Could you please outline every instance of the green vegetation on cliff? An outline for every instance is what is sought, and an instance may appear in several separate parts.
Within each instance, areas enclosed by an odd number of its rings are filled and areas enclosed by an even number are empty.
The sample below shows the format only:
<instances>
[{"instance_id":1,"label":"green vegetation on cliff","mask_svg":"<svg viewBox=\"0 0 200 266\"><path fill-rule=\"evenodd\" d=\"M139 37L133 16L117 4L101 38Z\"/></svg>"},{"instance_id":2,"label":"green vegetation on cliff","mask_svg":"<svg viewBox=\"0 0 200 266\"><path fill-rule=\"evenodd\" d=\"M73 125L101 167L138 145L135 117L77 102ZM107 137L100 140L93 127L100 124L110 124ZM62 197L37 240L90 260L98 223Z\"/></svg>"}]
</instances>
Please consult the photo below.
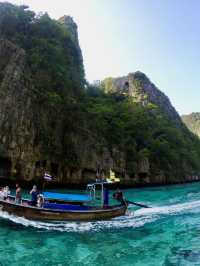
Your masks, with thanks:
<instances>
[{"instance_id":1,"label":"green vegetation on cliff","mask_svg":"<svg viewBox=\"0 0 200 266\"><path fill-rule=\"evenodd\" d=\"M2 96L0 100L0 153L0 161L6 161L7 165L11 165L10 173L14 176L26 179L39 178L45 170L49 170L52 174L57 176L58 181L64 183L85 183L94 178L97 169L106 174L112 167L125 184L166 183L190 180L188 176L200 174L200 142L182 123L179 116L171 105L169 99L153 85L143 73L137 72L126 77L116 79L108 78L98 86L88 85L85 81L81 50L78 43L77 27L71 17L63 17L57 21L52 19L46 14L37 15L25 6L17 6L7 3L0 3L0 92ZM14 113L18 115L16 119L12 118Z\"/></svg>"},{"instance_id":2,"label":"green vegetation on cliff","mask_svg":"<svg viewBox=\"0 0 200 266\"><path fill-rule=\"evenodd\" d=\"M50 18L47 13L37 15L33 12L29 10L27 6L15 6L8 3L0 3L0 37L9 40L25 50L27 55L27 63L31 70L32 79L35 80L34 86L40 91L48 91L61 94L66 95L72 94L75 92L79 92L84 84L84 72L81 52L78 43L74 39L72 33L66 28L64 24Z\"/></svg>"},{"instance_id":3,"label":"green vegetation on cliff","mask_svg":"<svg viewBox=\"0 0 200 266\"><path fill-rule=\"evenodd\" d=\"M92 121L93 131L97 131L101 140L102 136L107 142L106 146L111 148L116 147L126 153L126 170L129 176L134 177L138 170L138 165L141 160L148 158L150 165L150 171L153 175L151 180L156 179L156 175L160 172L166 177L166 182L177 181L187 175L195 174L199 173L200 169L199 158L200 160L200 143L197 137L191 134L183 124L181 128L156 106L150 103L145 106L138 103L134 103L132 97L121 95L114 93L107 94L101 93L97 93L98 89L96 87L96 95L94 95L94 87L92 92L89 90L90 97L87 97L87 108L90 119L87 121Z\"/></svg>"}]
</instances>

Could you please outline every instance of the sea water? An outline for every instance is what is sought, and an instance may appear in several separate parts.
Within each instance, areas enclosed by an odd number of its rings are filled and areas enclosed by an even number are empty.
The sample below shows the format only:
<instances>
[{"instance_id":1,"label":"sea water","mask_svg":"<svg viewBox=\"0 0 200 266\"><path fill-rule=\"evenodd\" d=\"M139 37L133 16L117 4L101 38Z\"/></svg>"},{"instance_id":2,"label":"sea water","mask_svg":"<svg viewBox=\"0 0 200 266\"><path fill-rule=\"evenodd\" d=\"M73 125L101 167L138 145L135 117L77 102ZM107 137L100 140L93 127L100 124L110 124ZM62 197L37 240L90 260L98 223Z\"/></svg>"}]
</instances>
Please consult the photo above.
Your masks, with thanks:
<instances>
[{"instance_id":1,"label":"sea water","mask_svg":"<svg viewBox=\"0 0 200 266\"><path fill-rule=\"evenodd\" d=\"M126 197L130 200L144 203L153 207L148 209L142 208L130 207L126 216L116 218L109 221L105 221L81 223L71 222L66 223L62 222L38 222L16 217L0 211L0 265L6 266L11 265L23 266L32 265L64 266L87 265L98 266L102 265L115 266L123 265L146 266L172 266L179 265L181 266L200 265L200 182L191 184L141 189L130 189L124 190Z\"/></svg>"}]
</instances>

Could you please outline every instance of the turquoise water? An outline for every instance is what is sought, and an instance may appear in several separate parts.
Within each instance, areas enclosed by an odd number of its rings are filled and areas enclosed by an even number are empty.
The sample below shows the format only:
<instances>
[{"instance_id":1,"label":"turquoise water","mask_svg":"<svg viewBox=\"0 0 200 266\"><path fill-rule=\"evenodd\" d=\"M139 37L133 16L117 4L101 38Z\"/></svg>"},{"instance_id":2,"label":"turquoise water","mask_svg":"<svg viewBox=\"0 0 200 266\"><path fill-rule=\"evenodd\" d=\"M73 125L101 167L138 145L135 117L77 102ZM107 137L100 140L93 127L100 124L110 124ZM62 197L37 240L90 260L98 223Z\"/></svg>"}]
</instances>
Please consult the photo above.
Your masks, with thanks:
<instances>
[{"instance_id":1,"label":"turquoise water","mask_svg":"<svg viewBox=\"0 0 200 266\"><path fill-rule=\"evenodd\" d=\"M200 183L174 186L139 189L129 189L124 191L128 199L143 202L152 206L152 209L142 209L130 208L128 215L105 222L75 223L47 223L30 221L0 212L0 265L39 265L58 266L91 265L98 266L102 265L117 266L119 265L150 266L200 265Z\"/></svg>"}]
</instances>

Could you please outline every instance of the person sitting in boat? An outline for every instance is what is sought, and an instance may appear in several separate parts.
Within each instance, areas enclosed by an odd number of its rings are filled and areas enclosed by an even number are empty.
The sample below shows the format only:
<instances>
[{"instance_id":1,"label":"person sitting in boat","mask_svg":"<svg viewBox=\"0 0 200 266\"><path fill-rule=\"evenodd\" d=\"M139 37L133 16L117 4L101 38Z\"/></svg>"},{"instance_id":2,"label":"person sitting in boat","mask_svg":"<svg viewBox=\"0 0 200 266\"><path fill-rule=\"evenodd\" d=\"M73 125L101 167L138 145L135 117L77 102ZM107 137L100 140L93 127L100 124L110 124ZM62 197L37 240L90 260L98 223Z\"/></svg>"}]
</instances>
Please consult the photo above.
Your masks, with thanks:
<instances>
[{"instance_id":1,"label":"person sitting in boat","mask_svg":"<svg viewBox=\"0 0 200 266\"><path fill-rule=\"evenodd\" d=\"M3 188L3 195L5 201L8 197L9 194L10 196L10 190L8 186L7 186Z\"/></svg>"},{"instance_id":2,"label":"person sitting in boat","mask_svg":"<svg viewBox=\"0 0 200 266\"><path fill-rule=\"evenodd\" d=\"M37 207L41 208L43 206L44 202L44 198L42 194L39 194L37 198Z\"/></svg>"},{"instance_id":3,"label":"person sitting in boat","mask_svg":"<svg viewBox=\"0 0 200 266\"><path fill-rule=\"evenodd\" d=\"M17 204L21 204L22 199L21 192L21 188L17 182L16 187L16 192L15 201Z\"/></svg>"},{"instance_id":4,"label":"person sitting in boat","mask_svg":"<svg viewBox=\"0 0 200 266\"><path fill-rule=\"evenodd\" d=\"M119 188L118 188L116 192L114 193L113 194L113 198L116 199L116 200L122 202L120 203L124 203L123 193L121 192Z\"/></svg>"},{"instance_id":5,"label":"person sitting in boat","mask_svg":"<svg viewBox=\"0 0 200 266\"><path fill-rule=\"evenodd\" d=\"M37 189L37 187L35 184L30 192L31 196L31 204L32 206L36 206L37 204L37 198L39 193Z\"/></svg>"},{"instance_id":6,"label":"person sitting in boat","mask_svg":"<svg viewBox=\"0 0 200 266\"><path fill-rule=\"evenodd\" d=\"M0 199L4 199L4 197L3 188L0 188Z\"/></svg>"}]
</instances>

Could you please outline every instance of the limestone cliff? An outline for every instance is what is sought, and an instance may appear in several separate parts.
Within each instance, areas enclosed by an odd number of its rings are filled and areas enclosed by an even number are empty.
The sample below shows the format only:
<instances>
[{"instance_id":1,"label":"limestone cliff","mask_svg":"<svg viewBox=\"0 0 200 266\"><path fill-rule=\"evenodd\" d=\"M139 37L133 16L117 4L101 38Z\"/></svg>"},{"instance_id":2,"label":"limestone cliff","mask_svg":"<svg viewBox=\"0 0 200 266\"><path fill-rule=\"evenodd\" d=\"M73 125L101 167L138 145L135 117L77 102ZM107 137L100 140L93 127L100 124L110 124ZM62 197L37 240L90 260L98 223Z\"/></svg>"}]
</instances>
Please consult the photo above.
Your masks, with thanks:
<instances>
[{"instance_id":1,"label":"limestone cliff","mask_svg":"<svg viewBox=\"0 0 200 266\"><path fill-rule=\"evenodd\" d=\"M44 171L48 171L53 175L57 177L57 181L64 179L64 183L79 183L84 182L84 177L88 179L91 174L93 179L96 169L95 148L95 141L89 136L85 136L84 129L84 124L80 130L72 128L71 119L73 120L73 110L67 109L61 105L54 105L50 102L48 102L35 92L34 83L31 78L31 73L26 61L26 52L6 39L0 41L0 69L1 73L0 88L0 176L5 177L11 177L24 180L30 180L34 178L39 178L43 175ZM77 120L77 125L73 122L73 127L77 127L79 122ZM67 118L68 114L71 117Z\"/></svg>"},{"instance_id":2,"label":"limestone cliff","mask_svg":"<svg viewBox=\"0 0 200 266\"><path fill-rule=\"evenodd\" d=\"M199 113L195 112L197 113L192 113L188 115L182 115L182 119L185 124L189 129L190 130L199 137L200 137L200 113Z\"/></svg>"},{"instance_id":3,"label":"limestone cliff","mask_svg":"<svg viewBox=\"0 0 200 266\"><path fill-rule=\"evenodd\" d=\"M0 85L0 127L1 131L0 136L1 164L1 176L15 174L16 176L21 175L28 178L33 174L33 170L32 166L34 145L33 141L35 134L34 118L32 110L34 107L34 96L30 94L31 85L28 79L28 73L26 67L26 60L25 51L10 42L6 40L0 40L0 68L1 72ZM4 167L4 162L6 166Z\"/></svg>"},{"instance_id":4,"label":"limestone cliff","mask_svg":"<svg viewBox=\"0 0 200 266\"><path fill-rule=\"evenodd\" d=\"M58 19L59 23L61 23L66 29L69 33L73 39L74 41L77 45L77 47L79 42L78 37L78 32L77 25L74 21L72 17L64 15L64 16Z\"/></svg>"},{"instance_id":5,"label":"limestone cliff","mask_svg":"<svg viewBox=\"0 0 200 266\"><path fill-rule=\"evenodd\" d=\"M94 87L85 83L83 60L78 40L77 26L71 17L65 16L57 21L53 20L46 14L38 16L24 6L15 6L8 3L0 3L0 177L16 180L37 181L41 179L46 170L55 177L58 184L85 184L98 176L106 177L111 167L121 179L121 184L134 186L139 185L162 184L197 180L200 172L200 141L188 131L167 97L141 72L132 73L127 76L103 81L100 87Z\"/></svg>"},{"instance_id":6,"label":"limestone cliff","mask_svg":"<svg viewBox=\"0 0 200 266\"><path fill-rule=\"evenodd\" d=\"M182 122L180 116L172 105L168 97L154 85L144 73L137 71L138 72L128 74L127 76L116 78L108 78L103 81L102 84L106 92L114 92L131 97L134 102L139 103L144 106L149 105L147 104L152 104L160 109L169 119L177 124L177 126L181 126Z\"/></svg>"}]
</instances>

